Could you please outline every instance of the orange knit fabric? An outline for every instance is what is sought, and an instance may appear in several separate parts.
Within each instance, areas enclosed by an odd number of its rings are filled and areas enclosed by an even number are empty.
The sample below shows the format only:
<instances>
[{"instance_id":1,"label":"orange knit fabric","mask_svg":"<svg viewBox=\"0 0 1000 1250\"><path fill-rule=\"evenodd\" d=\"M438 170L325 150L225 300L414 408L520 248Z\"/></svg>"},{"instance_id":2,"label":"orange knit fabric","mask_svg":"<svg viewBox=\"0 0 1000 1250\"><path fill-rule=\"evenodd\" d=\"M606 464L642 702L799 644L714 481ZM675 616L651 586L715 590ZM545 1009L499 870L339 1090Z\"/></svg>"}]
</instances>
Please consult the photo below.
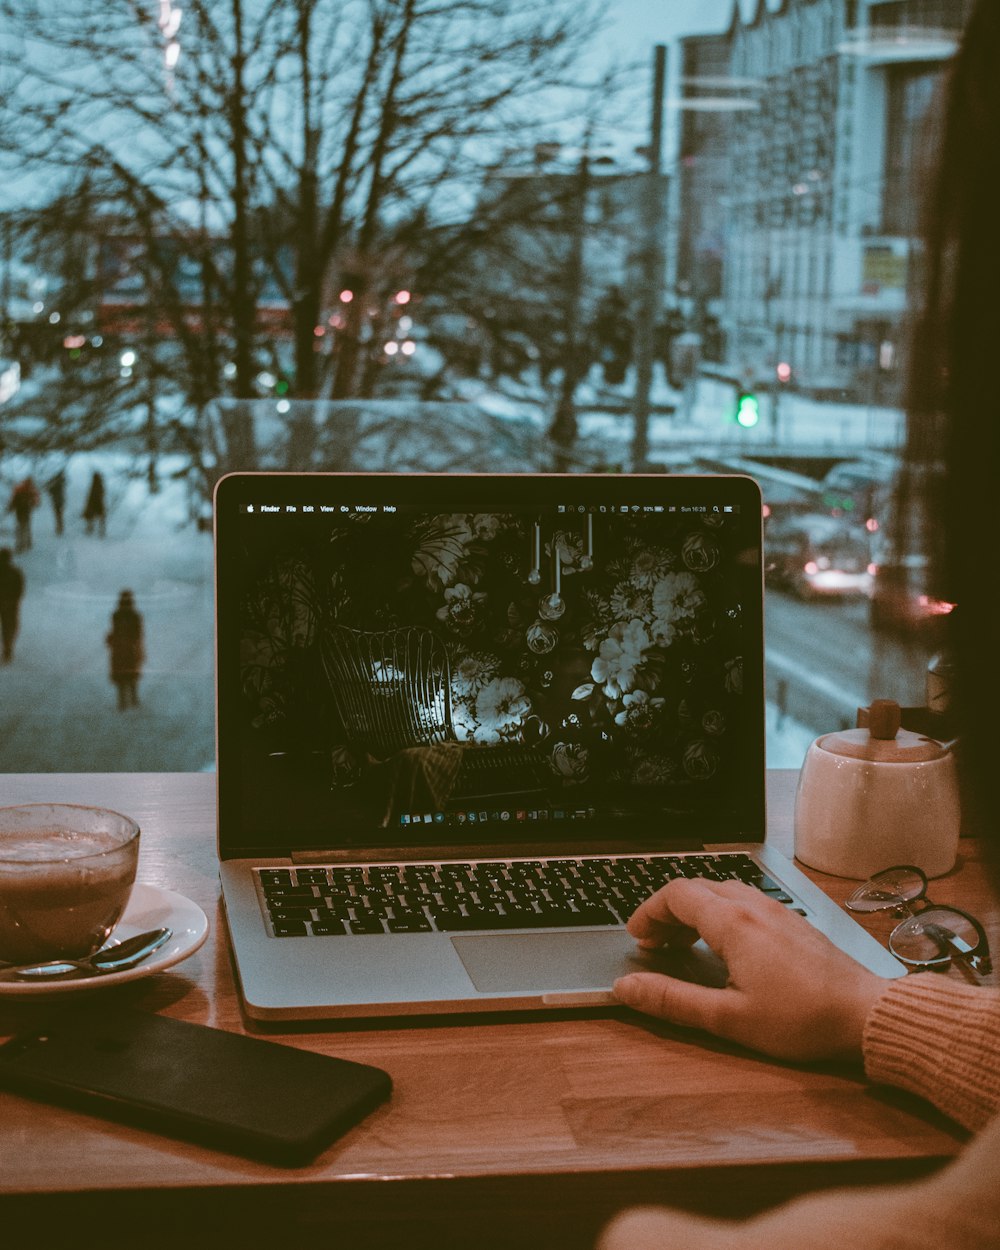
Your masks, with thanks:
<instances>
[{"instance_id":1,"label":"orange knit fabric","mask_svg":"<svg viewBox=\"0 0 1000 1250\"><path fill-rule=\"evenodd\" d=\"M1000 993L991 988L974 986L933 972L910 975L890 982L870 1012L864 1029L863 1048L866 1073L870 1080L899 1087L922 1096L965 1127L978 1131L1000 1110Z\"/></svg>"}]
</instances>

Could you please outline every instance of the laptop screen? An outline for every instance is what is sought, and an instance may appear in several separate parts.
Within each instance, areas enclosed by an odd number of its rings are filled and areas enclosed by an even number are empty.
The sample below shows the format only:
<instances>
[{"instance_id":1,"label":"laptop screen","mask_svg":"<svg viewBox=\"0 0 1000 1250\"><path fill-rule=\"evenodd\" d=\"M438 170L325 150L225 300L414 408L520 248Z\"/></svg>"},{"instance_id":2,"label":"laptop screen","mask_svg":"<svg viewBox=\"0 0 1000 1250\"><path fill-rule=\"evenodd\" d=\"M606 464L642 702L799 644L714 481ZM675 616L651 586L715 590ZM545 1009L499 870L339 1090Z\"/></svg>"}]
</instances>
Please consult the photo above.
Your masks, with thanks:
<instances>
[{"instance_id":1,"label":"laptop screen","mask_svg":"<svg viewBox=\"0 0 1000 1250\"><path fill-rule=\"evenodd\" d=\"M326 848L599 842L611 839L730 841L763 838L764 735L759 491L749 478L724 476L235 474L222 480L216 496L218 726L220 841L223 855Z\"/></svg>"}]
</instances>

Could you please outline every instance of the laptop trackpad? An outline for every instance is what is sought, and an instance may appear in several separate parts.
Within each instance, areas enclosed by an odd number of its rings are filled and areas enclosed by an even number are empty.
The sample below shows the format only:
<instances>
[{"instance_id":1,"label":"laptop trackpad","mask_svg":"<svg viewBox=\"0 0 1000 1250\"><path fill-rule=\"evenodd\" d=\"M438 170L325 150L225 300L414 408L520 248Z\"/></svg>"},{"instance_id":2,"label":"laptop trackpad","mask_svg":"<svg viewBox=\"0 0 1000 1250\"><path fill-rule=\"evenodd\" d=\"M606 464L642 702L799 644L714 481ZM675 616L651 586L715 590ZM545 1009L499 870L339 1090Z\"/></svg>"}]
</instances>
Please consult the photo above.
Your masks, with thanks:
<instances>
[{"instance_id":1,"label":"laptop trackpad","mask_svg":"<svg viewBox=\"0 0 1000 1250\"><path fill-rule=\"evenodd\" d=\"M547 992L609 989L616 978L630 971L657 970L682 979L717 986L726 985L726 966L701 943L690 949L649 954L639 951L633 938L621 929L602 931L455 936L451 940L477 990L484 993Z\"/></svg>"}]
</instances>

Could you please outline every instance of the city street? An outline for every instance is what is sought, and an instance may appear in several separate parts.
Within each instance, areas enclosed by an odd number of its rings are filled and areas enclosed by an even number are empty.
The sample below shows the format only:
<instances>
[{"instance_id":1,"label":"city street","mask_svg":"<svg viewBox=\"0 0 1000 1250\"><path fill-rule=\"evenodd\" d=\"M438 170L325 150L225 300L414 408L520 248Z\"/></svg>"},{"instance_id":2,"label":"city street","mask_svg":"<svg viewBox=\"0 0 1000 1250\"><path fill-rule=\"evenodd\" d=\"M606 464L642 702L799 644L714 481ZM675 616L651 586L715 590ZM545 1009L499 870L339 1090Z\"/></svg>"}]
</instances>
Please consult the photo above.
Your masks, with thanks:
<instances>
[{"instance_id":1,"label":"city street","mask_svg":"<svg viewBox=\"0 0 1000 1250\"><path fill-rule=\"evenodd\" d=\"M819 732L854 726L857 706L865 706L874 698L892 698L902 706L923 706L925 699L925 683L929 649L918 641L907 641L871 630L868 620L868 602L862 599L802 602L781 591L768 588L765 603L767 693L769 702L795 719Z\"/></svg>"},{"instance_id":2,"label":"city street","mask_svg":"<svg viewBox=\"0 0 1000 1250\"><path fill-rule=\"evenodd\" d=\"M48 499L44 497L33 518L34 546L14 558L27 578L19 635L12 664L0 667L0 771L196 771L214 767L214 707L211 534L198 532L188 519L183 483L168 483L156 496L149 496L143 478L126 478L129 457L79 455L69 462L65 534L57 538ZM119 592L131 588L144 619L147 658L139 688L140 706L122 713L116 709L116 691L109 678L106 636ZM104 472L110 504L106 538L86 534L81 512L93 469ZM0 512L0 545L13 547L13 518Z\"/></svg>"}]
</instances>

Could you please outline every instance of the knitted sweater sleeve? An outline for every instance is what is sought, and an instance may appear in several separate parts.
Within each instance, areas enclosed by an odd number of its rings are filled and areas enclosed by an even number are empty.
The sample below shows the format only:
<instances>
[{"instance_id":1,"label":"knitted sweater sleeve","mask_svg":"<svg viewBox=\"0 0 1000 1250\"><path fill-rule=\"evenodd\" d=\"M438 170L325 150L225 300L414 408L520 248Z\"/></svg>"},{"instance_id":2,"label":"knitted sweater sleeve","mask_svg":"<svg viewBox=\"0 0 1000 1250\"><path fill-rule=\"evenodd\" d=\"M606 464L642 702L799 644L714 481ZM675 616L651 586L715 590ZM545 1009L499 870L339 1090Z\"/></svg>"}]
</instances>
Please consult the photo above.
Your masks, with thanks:
<instances>
[{"instance_id":1,"label":"knitted sweater sleeve","mask_svg":"<svg viewBox=\"0 0 1000 1250\"><path fill-rule=\"evenodd\" d=\"M930 972L910 975L890 982L869 1013L864 1029L863 1050L866 1075L874 1082L889 1084L920 1095L967 1128L978 1131L1000 1110L1000 993L991 988L974 986Z\"/></svg>"}]
</instances>

